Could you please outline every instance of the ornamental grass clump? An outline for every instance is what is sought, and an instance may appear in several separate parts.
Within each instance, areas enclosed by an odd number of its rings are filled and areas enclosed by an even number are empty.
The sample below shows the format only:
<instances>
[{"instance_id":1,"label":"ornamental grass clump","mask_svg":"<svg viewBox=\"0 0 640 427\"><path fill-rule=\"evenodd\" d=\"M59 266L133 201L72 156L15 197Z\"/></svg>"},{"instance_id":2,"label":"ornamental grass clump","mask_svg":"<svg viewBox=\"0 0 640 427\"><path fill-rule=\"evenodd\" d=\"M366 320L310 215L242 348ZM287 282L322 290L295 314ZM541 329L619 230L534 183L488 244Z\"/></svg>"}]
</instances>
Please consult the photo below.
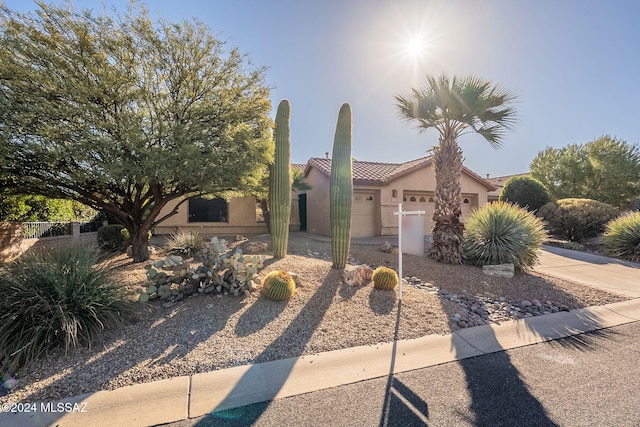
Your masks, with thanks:
<instances>
[{"instance_id":1,"label":"ornamental grass clump","mask_svg":"<svg viewBox=\"0 0 640 427\"><path fill-rule=\"evenodd\" d=\"M176 255L180 255L187 258L193 257L201 253L204 248L205 241L199 233L187 231L181 231L176 233L172 233L165 246L167 254Z\"/></svg>"},{"instance_id":2,"label":"ornamental grass clump","mask_svg":"<svg viewBox=\"0 0 640 427\"><path fill-rule=\"evenodd\" d=\"M533 266L537 260L537 253L547 235L542 221L523 208L504 202L495 202L475 211L466 223L466 227L463 245L463 255L465 263L479 266L512 263L516 269L523 270Z\"/></svg>"},{"instance_id":3,"label":"ornamental grass clump","mask_svg":"<svg viewBox=\"0 0 640 427\"><path fill-rule=\"evenodd\" d=\"M630 260L636 262L640 262L640 212L629 212L607 223L602 242L608 255Z\"/></svg>"},{"instance_id":4,"label":"ornamental grass clump","mask_svg":"<svg viewBox=\"0 0 640 427\"><path fill-rule=\"evenodd\" d=\"M133 316L136 310L122 286L113 282L109 268L99 263L99 257L97 253L84 247L70 247L40 254L28 254L2 268L0 274L0 360L6 357L13 366L19 367L36 358L44 351L56 346L64 346L66 350L79 344L89 344L107 328L116 327Z\"/></svg>"}]
</instances>

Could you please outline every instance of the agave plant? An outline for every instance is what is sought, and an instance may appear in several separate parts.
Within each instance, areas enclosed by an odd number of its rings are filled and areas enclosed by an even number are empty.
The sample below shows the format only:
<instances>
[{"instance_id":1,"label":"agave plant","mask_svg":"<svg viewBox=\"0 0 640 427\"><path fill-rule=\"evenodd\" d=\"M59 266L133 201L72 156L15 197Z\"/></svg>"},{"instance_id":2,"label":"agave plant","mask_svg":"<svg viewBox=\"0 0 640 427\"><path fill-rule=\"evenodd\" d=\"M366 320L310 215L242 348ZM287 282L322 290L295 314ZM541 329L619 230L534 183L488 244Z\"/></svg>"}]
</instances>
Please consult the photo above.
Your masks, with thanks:
<instances>
[{"instance_id":1,"label":"agave plant","mask_svg":"<svg viewBox=\"0 0 640 427\"><path fill-rule=\"evenodd\" d=\"M466 230L462 247L463 258L466 263L480 266L496 264L513 263L516 269L522 270L533 266L537 260L537 252L546 237L546 233L542 221L526 210L506 202L496 202L485 206L474 212L466 224Z\"/></svg>"},{"instance_id":2,"label":"agave plant","mask_svg":"<svg viewBox=\"0 0 640 427\"><path fill-rule=\"evenodd\" d=\"M640 212L629 212L611 221L606 225L606 229L603 238L603 244L607 253L613 256L626 259L640 263Z\"/></svg>"}]
</instances>

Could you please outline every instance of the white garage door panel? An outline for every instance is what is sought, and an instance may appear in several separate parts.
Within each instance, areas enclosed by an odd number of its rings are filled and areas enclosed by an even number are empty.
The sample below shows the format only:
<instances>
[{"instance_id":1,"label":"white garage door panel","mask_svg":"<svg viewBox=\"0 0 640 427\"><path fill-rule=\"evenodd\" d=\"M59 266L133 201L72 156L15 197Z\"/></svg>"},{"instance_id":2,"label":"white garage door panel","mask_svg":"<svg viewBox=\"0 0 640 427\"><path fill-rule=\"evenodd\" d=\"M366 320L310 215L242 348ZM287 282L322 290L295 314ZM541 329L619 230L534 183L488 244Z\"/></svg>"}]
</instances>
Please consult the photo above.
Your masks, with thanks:
<instances>
[{"instance_id":1,"label":"white garage door panel","mask_svg":"<svg viewBox=\"0 0 640 427\"><path fill-rule=\"evenodd\" d=\"M354 194L352 206L352 229L351 233L352 237L367 237L376 235L376 202L375 193L362 193L358 192Z\"/></svg>"}]
</instances>

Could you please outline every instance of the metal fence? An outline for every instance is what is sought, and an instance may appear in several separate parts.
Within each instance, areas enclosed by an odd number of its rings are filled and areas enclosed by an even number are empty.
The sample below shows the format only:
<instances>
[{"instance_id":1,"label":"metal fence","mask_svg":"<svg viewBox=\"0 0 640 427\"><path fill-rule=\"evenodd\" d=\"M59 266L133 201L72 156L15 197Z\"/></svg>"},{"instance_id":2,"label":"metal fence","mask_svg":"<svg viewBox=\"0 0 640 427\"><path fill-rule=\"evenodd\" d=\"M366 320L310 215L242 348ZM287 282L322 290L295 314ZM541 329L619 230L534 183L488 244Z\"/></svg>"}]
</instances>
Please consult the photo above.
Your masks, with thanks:
<instances>
[{"instance_id":1,"label":"metal fence","mask_svg":"<svg viewBox=\"0 0 640 427\"><path fill-rule=\"evenodd\" d=\"M69 236L74 235L73 226L74 223L64 222L23 222L24 240L58 236ZM92 221L90 222L79 222L74 224L79 224L79 234L85 233L96 232L99 228L106 223L102 221ZM77 229L76 227L76 233L78 233Z\"/></svg>"},{"instance_id":2,"label":"metal fence","mask_svg":"<svg viewBox=\"0 0 640 427\"><path fill-rule=\"evenodd\" d=\"M70 223L66 222L24 222L23 225L24 235L24 239L36 239L46 237L72 235L72 231Z\"/></svg>"},{"instance_id":3,"label":"metal fence","mask_svg":"<svg viewBox=\"0 0 640 427\"><path fill-rule=\"evenodd\" d=\"M80 233L96 232L104 223L103 221L93 221L89 222L80 222Z\"/></svg>"}]
</instances>

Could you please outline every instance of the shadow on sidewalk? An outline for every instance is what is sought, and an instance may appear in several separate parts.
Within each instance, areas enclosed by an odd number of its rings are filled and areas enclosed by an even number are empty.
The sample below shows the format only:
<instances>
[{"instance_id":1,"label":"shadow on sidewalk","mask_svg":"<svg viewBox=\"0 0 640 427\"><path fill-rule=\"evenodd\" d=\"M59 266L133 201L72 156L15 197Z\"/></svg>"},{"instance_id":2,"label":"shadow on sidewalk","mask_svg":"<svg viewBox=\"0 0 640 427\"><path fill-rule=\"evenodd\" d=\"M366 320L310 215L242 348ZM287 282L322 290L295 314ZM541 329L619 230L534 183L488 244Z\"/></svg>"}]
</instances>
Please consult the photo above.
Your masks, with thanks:
<instances>
[{"instance_id":1,"label":"shadow on sidewalk","mask_svg":"<svg viewBox=\"0 0 640 427\"><path fill-rule=\"evenodd\" d=\"M382 427L401 425L406 426L414 426L427 425L429 414L428 404L402 382L396 378L394 372L400 320L401 316L402 300L398 300L398 306L395 329L393 344L393 348L388 379L385 391L383 407L379 425Z\"/></svg>"},{"instance_id":2,"label":"shadow on sidewalk","mask_svg":"<svg viewBox=\"0 0 640 427\"><path fill-rule=\"evenodd\" d=\"M272 359L270 354L286 344L294 335L297 342L296 347L300 349L300 355L311 338L337 293L340 283L340 271L331 269L322 284L316 291L307 304L281 335L260 354L256 358L256 364L263 359L268 360ZM254 364L249 369L236 384L234 388L220 404L196 426L223 425L237 425L247 426L255 423L268 408L270 402L233 409L226 409L234 399L235 391L245 389L253 384L254 372L261 367ZM278 383L269 385L273 391L271 399L275 397L286 381L294 365L293 359L285 375L280 375L274 380Z\"/></svg>"},{"instance_id":3,"label":"shadow on sidewalk","mask_svg":"<svg viewBox=\"0 0 640 427\"><path fill-rule=\"evenodd\" d=\"M557 426L543 405L530 391L527 382L532 379L524 379L512 361L509 353L503 350L486 355L463 359L457 362L463 370L466 380L470 401L469 411L458 411L458 417L477 426L509 426L518 425ZM577 314L578 322L566 322L560 320L554 328L538 327L535 318L518 320L518 328L522 328L520 335L534 334L548 341L554 340L552 345L580 351L593 351L598 348L597 341L601 339L612 339L613 332L603 328L602 320L596 315L584 311ZM482 326L493 332L486 335L481 347L502 347L490 326ZM584 325L596 330L587 334L569 335L576 332L576 323ZM465 330L457 333L464 341L466 333L472 330ZM468 419L469 412L473 414L474 419ZM567 338L558 339L559 335ZM461 347L460 352L465 352Z\"/></svg>"}]
</instances>

